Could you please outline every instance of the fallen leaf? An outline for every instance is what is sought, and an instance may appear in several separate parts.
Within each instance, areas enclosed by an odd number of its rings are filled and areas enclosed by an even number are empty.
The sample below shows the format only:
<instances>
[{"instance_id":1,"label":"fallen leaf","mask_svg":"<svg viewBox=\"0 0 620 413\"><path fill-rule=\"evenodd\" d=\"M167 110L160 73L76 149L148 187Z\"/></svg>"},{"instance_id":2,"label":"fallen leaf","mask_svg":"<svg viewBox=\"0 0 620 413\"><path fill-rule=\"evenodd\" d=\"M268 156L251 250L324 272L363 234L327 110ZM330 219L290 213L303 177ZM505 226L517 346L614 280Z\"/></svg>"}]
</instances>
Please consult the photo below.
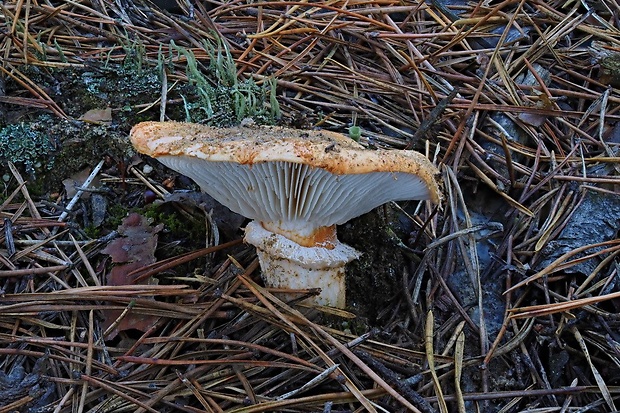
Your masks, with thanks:
<instances>
[{"instance_id":1,"label":"fallen leaf","mask_svg":"<svg viewBox=\"0 0 620 413\"><path fill-rule=\"evenodd\" d=\"M81 188L86 180L89 176L93 168L88 167L74 174L70 177L63 180L62 182L65 189L67 199L73 198L77 192L79 188ZM95 179L91 183L90 188L97 188L100 186L100 182L99 177L95 177ZM90 192L87 191L82 194L82 199L86 199L90 197Z\"/></svg>"},{"instance_id":2,"label":"fallen leaf","mask_svg":"<svg viewBox=\"0 0 620 413\"><path fill-rule=\"evenodd\" d=\"M82 115L79 119L80 120L88 123L108 125L112 123L112 112L110 107L105 109L93 109L88 111Z\"/></svg>"},{"instance_id":3,"label":"fallen leaf","mask_svg":"<svg viewBox=\"0 0 620 413\"><path fill-rule=\"evenodd\" d=\"M114 265L106 277L107 285L157 284L157 279L149 279L137 283L133 277L127 277L131 272L157 261L154 254L157 246L158 233L164 225L151 226L146 218L136 213L132 213L123 220L117 231L121 236L110 242L102 251L105 254L109 255ZM143 332L147 330L158 321L160 317L139 314L130 310L106 337L106 339L113 339L119 332L131 329L136 329ZM123 312L119 310L105 310L103 328L105 332L112 326Z\"/></svg>"},{"instance_id":4,"label":"fallen leaf","mask_svg":"<svg viewBox=\"0 0 620 413\"><path fill-rule=\"evenodd\" d=\"M541 127L545 122L548 117L544 112L529 111L523 112L518 115L518 118L525 123L535 127ZM554 108L554 105L547 95L541 94L538 101L537 100L535 108L540 109L549 110Z\"/></svg>"}]
</instances>

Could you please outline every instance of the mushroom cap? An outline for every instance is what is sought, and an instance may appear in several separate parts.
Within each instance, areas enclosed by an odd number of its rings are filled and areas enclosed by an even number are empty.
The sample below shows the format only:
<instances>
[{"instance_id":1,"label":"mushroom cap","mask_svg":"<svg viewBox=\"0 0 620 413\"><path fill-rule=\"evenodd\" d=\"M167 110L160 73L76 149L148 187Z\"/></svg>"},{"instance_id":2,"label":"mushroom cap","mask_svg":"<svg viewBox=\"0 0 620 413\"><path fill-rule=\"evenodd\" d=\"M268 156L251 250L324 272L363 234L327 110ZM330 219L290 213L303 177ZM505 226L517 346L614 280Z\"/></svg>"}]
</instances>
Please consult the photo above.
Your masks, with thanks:
<instances>
[{"instance_id":1,"label":"mushroom cap","mask_svg":"<svg viewBox=\"0 0 620 413\"><path fill-rule=\"evenodd\" d=\"M439 172L424 155L414 151L400 150L369 150L344 135L328 131L297 130L281 127L249 127L215 128L197 124L172 122L144 122L133 127L130 138L135 148L142 153L158 159L165 165L193 179L203 190L237 213L288 231L312 233L318 227L342 224L384 203L394 200L423 200L440 201L440 191L434 176Z\"/></svg>"}]
</instances>

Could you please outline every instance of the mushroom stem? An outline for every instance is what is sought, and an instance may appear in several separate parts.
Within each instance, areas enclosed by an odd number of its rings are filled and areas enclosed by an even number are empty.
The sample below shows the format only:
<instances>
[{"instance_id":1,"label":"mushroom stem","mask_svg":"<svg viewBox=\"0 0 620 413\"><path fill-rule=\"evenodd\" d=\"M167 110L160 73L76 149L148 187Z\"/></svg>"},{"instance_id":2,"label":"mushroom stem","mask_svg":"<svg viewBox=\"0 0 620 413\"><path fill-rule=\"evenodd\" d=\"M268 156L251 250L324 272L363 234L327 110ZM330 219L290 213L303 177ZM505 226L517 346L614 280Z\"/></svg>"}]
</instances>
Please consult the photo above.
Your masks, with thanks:
<instances>
[{"instance_id":1,"label":"mushroom stem","mask_svg":"<svg viewBox=\"0 0 620 413\"><path fill-rule=\"evenodd\" d=\"M261 223L262 227L268 231L281 235L305 247L322 247L332 249L337 242L336 229L336 225L326 226L312 227L306 224L304 229L297 225L294 228L288 229L281 223L266 222L262 221Z\"/></svg>"},{"instance_id":2,"label":"mushroom stem","mask_svg":"<svg viewBox=\"0 0 620 413\"><path fill-rule=\"evenodd\" d=\"M260 222L252 221L246 226L245 235L245 241L256 247L262 272L263 280L268 287L298 289L320 288L322 292L311 300L315 304L345 308L345 264L359 257L360 253L351 247L341 243L334 237L328 248L321 246L308 247L300 245L284 236L265 229Z\"/></svg>"}]
</instances>

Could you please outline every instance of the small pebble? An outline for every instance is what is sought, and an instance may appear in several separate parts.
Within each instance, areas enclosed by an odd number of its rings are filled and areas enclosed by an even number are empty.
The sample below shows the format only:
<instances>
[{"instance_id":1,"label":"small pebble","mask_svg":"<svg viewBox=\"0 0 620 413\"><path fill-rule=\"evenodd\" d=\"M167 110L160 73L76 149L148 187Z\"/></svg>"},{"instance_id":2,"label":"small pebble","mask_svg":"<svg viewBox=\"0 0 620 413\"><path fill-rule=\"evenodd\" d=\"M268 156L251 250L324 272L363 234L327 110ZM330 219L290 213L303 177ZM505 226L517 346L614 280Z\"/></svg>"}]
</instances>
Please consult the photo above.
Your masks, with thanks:
<instances>
[{"instance_id":1,"label":"small pebble","mask_svg":"<svg viewBox=\"0 0 620 413\"><path fill-rule=\"evenodd\" d=\"M153 171L153 167L147 164L145 164L142 169L142 173L145 175L148 175L152 173Z\"/></svg>"}]
</instances>

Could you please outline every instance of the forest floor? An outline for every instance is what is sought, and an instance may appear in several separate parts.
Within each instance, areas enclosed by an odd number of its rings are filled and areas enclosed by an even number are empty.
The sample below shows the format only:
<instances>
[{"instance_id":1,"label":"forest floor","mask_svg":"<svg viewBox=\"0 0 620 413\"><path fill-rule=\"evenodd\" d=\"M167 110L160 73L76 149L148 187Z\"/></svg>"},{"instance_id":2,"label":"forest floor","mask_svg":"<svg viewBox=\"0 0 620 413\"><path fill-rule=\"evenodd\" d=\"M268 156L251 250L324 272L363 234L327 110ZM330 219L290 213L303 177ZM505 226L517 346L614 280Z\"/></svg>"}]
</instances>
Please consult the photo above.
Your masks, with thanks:
<instances>
[{"instance_id":1,"label":"forest floor","mask_svg":"<svg viewBox=\"0 0 620 413\"><path fill-rule=\"evenodd\" d=\"M443 412L615 412L620 405L620 88L619 2L536 1L470 2L326 1L144 2L140 0L19 0L0 3L0 412L306 412L400 411ZM187 178L134 151L127 137L132 126L144 120L176 120L226 127L250 118L257 124L333 130L354 137L367 148L415 149L426 154L440 170L444 198L438 206L425 202L389 203L338 228L339 239L364 253L347 267L348 299L345 310L315 307L263 286L254 249L242 242L245 219L216 203Z\"/></svg>"}]
</instances>

